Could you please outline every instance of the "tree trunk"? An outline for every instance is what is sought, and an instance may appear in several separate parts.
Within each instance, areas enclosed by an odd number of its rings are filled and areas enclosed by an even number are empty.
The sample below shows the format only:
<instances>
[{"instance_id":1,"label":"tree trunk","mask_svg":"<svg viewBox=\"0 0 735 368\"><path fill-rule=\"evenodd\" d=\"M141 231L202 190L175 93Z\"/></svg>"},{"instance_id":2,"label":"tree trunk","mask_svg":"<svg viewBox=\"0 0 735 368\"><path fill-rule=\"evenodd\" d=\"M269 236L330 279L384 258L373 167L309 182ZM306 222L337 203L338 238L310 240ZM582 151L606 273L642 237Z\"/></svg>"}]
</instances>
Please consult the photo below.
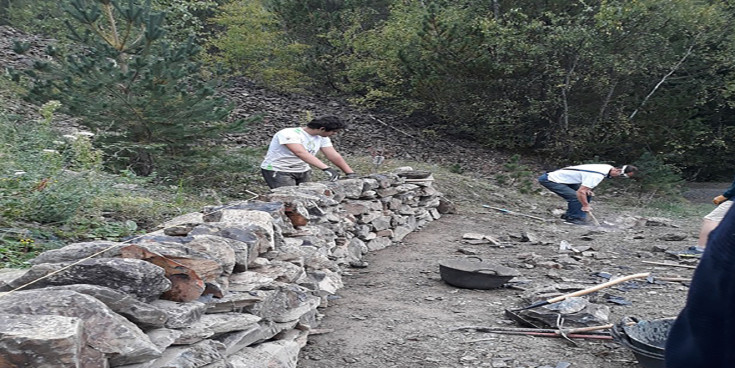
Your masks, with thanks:
<instances>
[{"instance_id":1,"label":"tree trunk","mask_svg":"<svg viewBox=\"0 0 735 368\"><path fill-rule=\"evenodd\" d=\"M150 176L154 171L154 164L153 155L145 149L139 148L135 154L130 160L130 165L135 173L140 176Z\"/></svg>"},{"instance_id":2,"label":"tree trunk","mask_svg":"<svg viewBox=\"0 0 735 368\"><path fill-rule=\"evenodd\" d=\"M10 17L9 13L10 9L10 0L0 0L0 25L10 25Z\"/></svg>"}]
</instances>

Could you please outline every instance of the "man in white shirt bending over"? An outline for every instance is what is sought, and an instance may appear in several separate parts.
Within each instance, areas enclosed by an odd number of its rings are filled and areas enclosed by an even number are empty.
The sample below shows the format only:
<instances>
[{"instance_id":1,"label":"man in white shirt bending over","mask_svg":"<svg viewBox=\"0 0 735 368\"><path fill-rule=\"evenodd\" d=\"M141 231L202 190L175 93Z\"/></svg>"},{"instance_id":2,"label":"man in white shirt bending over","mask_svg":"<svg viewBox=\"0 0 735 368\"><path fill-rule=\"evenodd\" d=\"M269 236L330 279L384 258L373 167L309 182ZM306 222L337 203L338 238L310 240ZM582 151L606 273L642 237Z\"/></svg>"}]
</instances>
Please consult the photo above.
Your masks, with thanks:
<instances>
[{"instance_id":1,"label":"man in white shirt bending over","mask_svg":"<svg viewBox=\"0 0 735 368\"><path fill-rule=\"evenodd\" d=\"M340 178L340 173L326 164L316 157L317 152L321 151L327 159L343 171L349 179L357 176L341 155L335 150L329 137L334 135L347 126L337 116L326 116L315 119L308 123L306 127L286 128L281 130L275 134L270 143L266 156L261 165L261 171L267 184L271 188L286 186L292 186L309 181L311 176L311 165L322 170L328 175L328 180L335 181Z\"/></svg>"},{"instance_id":2,"label":"man in white shirt bending over","mask_svg":"<svg viewBox=\"0 0 735 368\"><path fill-rule=\"evenodd\" d=\"M637 167L630 165L625 165L620 168L616 168L610 165L604 164L587 164L583 165L570 166L551 172L545 173L538 178L540 184L563 198L567 201L568 205L567 211L562 217L566 222L574 224L586 224L586 213L592 210L589 201L593 195L592 189L606 178L617 177L621 177L628 178L634 176L638 171Z\"/></svg>"}]
</instances>

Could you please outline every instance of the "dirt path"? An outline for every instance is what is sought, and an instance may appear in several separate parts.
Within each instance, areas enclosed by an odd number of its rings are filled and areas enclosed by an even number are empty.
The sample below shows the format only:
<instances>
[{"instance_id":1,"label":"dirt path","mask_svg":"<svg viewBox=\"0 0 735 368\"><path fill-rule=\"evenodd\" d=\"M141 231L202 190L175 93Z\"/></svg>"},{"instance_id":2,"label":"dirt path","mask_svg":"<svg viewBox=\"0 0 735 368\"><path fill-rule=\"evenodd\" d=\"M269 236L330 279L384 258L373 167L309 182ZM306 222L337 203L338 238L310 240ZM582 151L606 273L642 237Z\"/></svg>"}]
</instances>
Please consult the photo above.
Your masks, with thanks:
<instances>
[{"instance_id":1,"label":"dirt path","mask_svg":"<svg viewBox=\"0 0 735 368\"><path fill-rule=\"evenodd\" d=\"M563 283L590 286L606 281L595 273L605 272L618 276L650 271L659 276L691 277L692 269L645 264L641 261L676 261L660 250L665 249L683 249L696 241L700 213L686 219L671 220L670 226L645 226L642 220L634 227L635 217L620 215L620 211L600 204L598 219L614 226L600 228L562 224L558 221L547 223L500 213L447 215L405 238L405 243L368 255L369 268L352 270L345 278L345 286L324 311L325 316L319 328L326 333L311 336L300 357L298 368L374 368L525 367L530 368L563 366L593 368L635 367L635 358L630 351L613 342L601 340L576 340L576 346L562 339L486 333L456 329L465 326L496 326L519 327L504 316L504 309L525 305L518 290ZM643 281L629 283L598 293L596 301L610 308L610 322L617 322L625 315L633 315L648 319L675 316L683 305L688 288L682 282L652 284ZM472 290L452 287L441 280L438 263L443 260L465 257L469 253L518 269L522 274L511 281L518 287L487 290ZM466 233L482 233L499 238L506 247L502 248L462 243L461 236ZM576 247L591 247L589 254L559 254L559 244L564 240ZM608 295L628 300L631 305L620 305L604 301ZM524 231L537 241L521 241Z\"/></svg>"}]
</instances>

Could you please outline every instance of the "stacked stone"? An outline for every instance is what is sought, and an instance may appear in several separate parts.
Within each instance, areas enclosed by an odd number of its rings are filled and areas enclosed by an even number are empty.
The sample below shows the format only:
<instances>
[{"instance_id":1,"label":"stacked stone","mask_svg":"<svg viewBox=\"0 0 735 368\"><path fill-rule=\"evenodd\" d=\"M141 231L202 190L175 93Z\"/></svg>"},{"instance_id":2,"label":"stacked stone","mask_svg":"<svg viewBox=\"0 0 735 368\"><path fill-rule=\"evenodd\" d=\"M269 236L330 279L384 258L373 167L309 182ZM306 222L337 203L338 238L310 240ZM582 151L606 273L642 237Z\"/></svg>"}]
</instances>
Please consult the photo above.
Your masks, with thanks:
<instances>
[{"instance_id":1,"label":"stacked stone","mask_svg":"<svg viewBox=\"0 0 735 368\"><path fill-rule=\"evenodd\" d=\"M0 272L0 321L0 367L119 367L142 368L171 367L295 367L299 351L321 318L318 308L327 306L328 297L342 287L341 271L348 266L364 267L363 255L401 241L407 234L440 217L441 194L432 187L433 178L407 179L400 172L332 182L274 189L261 200L232 203L176 218L163 225L161 230L121 243L103 241L77 243L39 255L29 270Z\"/></svg>"}]
</instances>

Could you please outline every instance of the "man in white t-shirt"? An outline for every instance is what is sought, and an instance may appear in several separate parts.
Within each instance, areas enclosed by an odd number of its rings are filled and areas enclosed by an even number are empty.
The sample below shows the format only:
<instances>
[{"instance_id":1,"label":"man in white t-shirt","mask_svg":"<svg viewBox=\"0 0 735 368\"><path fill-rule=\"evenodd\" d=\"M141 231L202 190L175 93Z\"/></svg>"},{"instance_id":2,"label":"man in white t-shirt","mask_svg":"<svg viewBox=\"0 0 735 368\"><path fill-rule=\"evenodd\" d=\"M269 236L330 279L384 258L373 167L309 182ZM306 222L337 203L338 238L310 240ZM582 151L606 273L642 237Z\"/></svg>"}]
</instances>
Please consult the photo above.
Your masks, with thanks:
<instances>
[{"instance_id":1,"label":"man in white t-shirt","mask_svg":"<svg viewBox=\"0 0 735 368\"><path fill-rule=\"evenodd\" d=\"M593 194L592 189L606 178L615 177L620 177L629 178L636 174L639 170L634 166L628 165L618 168L605 164L586 164L581 165L566 167L549 173L545 173L538 178L540 184L563 198L567 201L568 207L567 212L561 217L568 222L574 224L586 224L586 213L592 210L589 202Z\"/></svg>"},{"instance_id":2,"label":"man in white t-shirt","mask_svg":"<svg viewBox=\"0 0 735 368\"><path fill-rule=\"evenodd\" d=\"M329 166L316 157L317 152L321 151L327 159L343 171L348 179L357 176L341 155L335 150L329 138L347 126L336 116L325 116L313 120L304 128L285 128L276 133L270 143L266 156L261 164L261 171L267 184L271 188L286 186L292 186L309 181L311 176L311 166L321 169L327 174L330 181L337 181L340 177L339 172Z\"/></svg>"}]
</instances>

